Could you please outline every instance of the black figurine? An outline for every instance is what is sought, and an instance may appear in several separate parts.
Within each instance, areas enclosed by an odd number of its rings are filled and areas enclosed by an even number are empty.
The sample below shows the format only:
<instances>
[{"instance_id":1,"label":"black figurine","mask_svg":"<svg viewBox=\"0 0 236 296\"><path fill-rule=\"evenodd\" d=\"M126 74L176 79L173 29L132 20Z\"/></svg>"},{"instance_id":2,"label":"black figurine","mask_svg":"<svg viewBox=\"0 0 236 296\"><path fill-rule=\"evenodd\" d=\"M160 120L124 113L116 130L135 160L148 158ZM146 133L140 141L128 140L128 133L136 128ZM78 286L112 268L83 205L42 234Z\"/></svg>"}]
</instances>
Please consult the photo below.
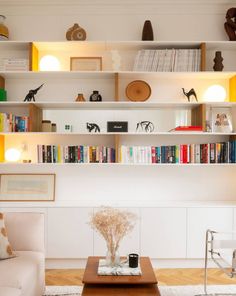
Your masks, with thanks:
<instances>
[{"instance_id":1,"label":"black figurine","mask_svg":"<svg viewBox=\"0 0 236 296\"><path fill-rule=\"evenodd\" d=\"M97 124L93 123L87 123L87 129L90 133L94 131L96 134L96 132L100 132L100 128Z\"/></svg>"},{"instance_id":2,"label":"black figurine","mask_svg":"<svg viewBox=\"0 0 236 296\"><path fill-rule=\"evenodd\" d=\"M142 122L138 122L136 127L136 131L139 131L137 130L141 129L141 131L150 132L150 133L154 131L154 126L152 122L148 121L140 121Z\"/></svg>"},{"instance_id":3,"label":"black figurine","mask_svg":"<svg viewBox=\"0 0 236 296\"><path fill-rule=\"evenodd\" d=\"M190 97L193 96L194 96L196 101L198 102L197 96L195 90L192 88L187 92L186 93L184 88L182 88L184 94L187 98L189 103L190 101Z\"/></svg>"},{"instance_id":4,"label":"black figurine","mask_svg":"<svg viewBox=\"0 0 236 296\"><path fill-rule=\"evenodd\" d=\"M29 91L24 100L24 102L30 102L32 99L35 103L35 97L33 97L37 94L38 90L40 90L44 84L41 85L37 88L33 90L29 90Z\"/></svg>"}]
</instances>

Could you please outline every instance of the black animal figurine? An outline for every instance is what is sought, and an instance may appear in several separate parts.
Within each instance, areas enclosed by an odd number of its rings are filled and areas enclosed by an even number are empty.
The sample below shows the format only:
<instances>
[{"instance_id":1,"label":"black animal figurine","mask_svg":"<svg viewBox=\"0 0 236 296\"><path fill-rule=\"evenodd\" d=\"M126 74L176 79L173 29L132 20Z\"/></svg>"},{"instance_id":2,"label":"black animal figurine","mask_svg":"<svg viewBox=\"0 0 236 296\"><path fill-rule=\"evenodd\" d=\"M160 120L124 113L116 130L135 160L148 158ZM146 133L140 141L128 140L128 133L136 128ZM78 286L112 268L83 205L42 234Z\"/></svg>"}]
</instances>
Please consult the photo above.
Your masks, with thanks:
<instances>
[{"instance_id":1,"label":"black animal figurine","mask_svg":"<svg viewBox=\"0 0 236 296\"><path fill-rule=\"evenodd\" d=\"M93 123L87 123L87 129L89 132L90 133L94 131L95 133L98 132L99 133L100 132L100 128L97 124Z\"/></svg>"},{"instance_id":2,"label":"black animal figurine","mask_svg":"<svg viewBox=\"0 0 236 296\"><path fill-rule=\"evenodd\" d=\"M37 88L33 90L29 90L29 91L24 100L24 102L30 102L32 99L35 103L35 96L40 89L41 89L44 84L41 85Z\"/></svg>"},{"instance_id":3,"label":"black animal figurine","mask_svg":"<svg viewBox=\"0 0 236 296\"><path fill-rule=\"evenodd\" d=\"M192 88L187 92L186 93L184 88L182 88L184 94L187 98L189 103L190 101L190 97L193 96L194 96L196 101L198 102L197 96L195 90Z\"/></svg>"},{"instance_id":4,"label":"black animal figurine","mask_svg":"<svg viewBox=\"0 0 236 296\"><path fill-rule=\"evenodd\" d=\"M141 128L141 131L149 132L150 133L154 131L154 126L152 122L148 121L140 121L142 122L138 122L136 127L136 131L140 130Z\"/></svg>"}]
</instances>

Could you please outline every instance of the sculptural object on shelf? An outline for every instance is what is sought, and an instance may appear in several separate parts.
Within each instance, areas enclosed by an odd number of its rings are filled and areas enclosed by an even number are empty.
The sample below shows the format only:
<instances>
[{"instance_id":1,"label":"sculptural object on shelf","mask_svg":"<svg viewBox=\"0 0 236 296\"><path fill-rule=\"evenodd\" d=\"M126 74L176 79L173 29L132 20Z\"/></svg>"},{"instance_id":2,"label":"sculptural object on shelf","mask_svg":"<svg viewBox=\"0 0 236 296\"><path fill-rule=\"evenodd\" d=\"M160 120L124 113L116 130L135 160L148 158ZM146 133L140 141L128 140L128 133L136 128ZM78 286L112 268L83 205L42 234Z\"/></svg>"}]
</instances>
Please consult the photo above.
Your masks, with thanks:
<instances>
[{"instance_id":1,"label":"sculptural object on shelf","mask_svg":"<svg viewBox=\"0 0 236 296\"><path fill-rule=\"evenodd\" d=\"M66 39L70 41L71 40L76 40L81 41L86 40L86 32L83 28L78 25L78 23L75 23L72 27L67 30L66 35Z\"/></svg>"},{"instance_id":2,"label":"sculptural object on shelf","mask_svg":"<svg viewBox=\"0 0 236 296\"><path fill-rule=\"evenodd\" d=\"M154 131L154 126L152 122L148 121L141 121L139 122L138 122L136 127L136 131L143 131L148 132L150 133Z\"/></svg>"},{"instance_id":3,"label":"sculptural object on shelf","mask_svg":"<svg viewBox=\"0 0 236 296\"><path fill-rule=\"evenodd\" d=\"M190 101L191 96L194 96L195 100L198 102L197 96L195 90L192 88L187 92L186 93L184 88L182 88L184 94L187 98L189 103Z\"/></svg>"},{"instance_id":4,"label":"sculptural object on shelf","mask_svg":"<svg viewBox=\"0 0 236 296\"><path fill-rule=\"evenodd\" d=\"M77 96L76 100L74 101L79 102L85 102L85 99L82 93L79 93Z\"/></svg>"},{"instance_id":5,"label":"sculptural object on shelf","mask_svg":"<svg viewBox=\"0 0 236 296\"><path fill-rule=\"evenodd\" d=\"M93 132L97 133L95 132L100 132L100 128L97 124L93 123L87 123L87 129L89 133Z\"/></svg>"},{"instance_id":6,"label":"sculptural object on shelf","mask_svg":"<svg viewBox=\"0 0 236 296\"><path fill-rule=\"evenodd\" d=\"M236 28L236 8L233 7L233 8L228 9L226 15L226 22L224 24L225 29L230 41L235 41L236 39L236 32L235 34Z\"/></svg>"},{"instance_id":7,"label":"sculptural object on shelf","mask_svg":"<svg viewBox=\"0 0 236 296\"><path fill-rule=\"evenodd\" d=\"M146 20L144 23L142 34L142 41L153 41L154 39L154 37L152 25L150 20Z\"/></svg>"},{"instance_id":8,"label":"sculptural object on shelf","mask_svg":"<svg viewBox=\"0 0 236 296\"><path fill-rule=\"evenodd\" d=\"M24 102L30 102L32 99L35 103L35 96L40 89L41 89L44 84L41 85L37 88L33 90L29 90L29 91L24 100Z\"/></svg>"},{"instance_id":9,"label":"sculptural object on shelf","mask_svg":"<svg viewBox=\"0 0 236 296\"><path fill-rule=\"evenodd\" d=\"M222 71L224 67L223 63L221 62L223 62L223 58L221 52L222 51L216 51L215 53L215 57L213 61L214 61L214 65L213 67L214 71Z\"/></svg>"}]
</instances>

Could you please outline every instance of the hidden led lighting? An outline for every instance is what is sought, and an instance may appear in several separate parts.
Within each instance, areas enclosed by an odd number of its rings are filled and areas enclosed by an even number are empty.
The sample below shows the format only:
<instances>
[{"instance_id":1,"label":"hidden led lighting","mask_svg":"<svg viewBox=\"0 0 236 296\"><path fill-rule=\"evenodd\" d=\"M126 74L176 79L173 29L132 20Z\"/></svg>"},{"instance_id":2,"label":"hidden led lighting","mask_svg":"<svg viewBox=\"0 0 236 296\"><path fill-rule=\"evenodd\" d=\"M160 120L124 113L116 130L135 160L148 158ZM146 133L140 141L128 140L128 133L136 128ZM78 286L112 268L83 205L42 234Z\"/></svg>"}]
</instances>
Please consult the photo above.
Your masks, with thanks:
<instances>
[{"instance_id":1,"label":"hidden led lighting","mask_svg":"<svg viewBox=\"0 0 236 296\"><path fill-rule=\"evenodd\" d=\"M206 90L203 96L203 100L209 102L224 102L226 98L226 92L224 87L220 85L212 85Z\"/></svg>"},{"instance_id":2,"label":"hidden led lighting","mask_svg":"<svg viewBox=\"0 0 236 296\"><path fill-rule=\"evenodd\" d=\"M5 153L5 160L9 162L16 162L20 160L21 155L21 151L17 150L19 149L13 148L9 148L11 149L7 149Z\"/></svg>"},{"instance_id":3,"label":"hidden led lighting","mask_svg":"<svg viewBox=\"0 0 236 296\"><path fill-rule=\"evenodd\" d=\"M54 56L50 55L44 55L40 60L39 67L40 71L59 71L60 69L60 63L58 59Z\"/></svg>"}]
</instances>

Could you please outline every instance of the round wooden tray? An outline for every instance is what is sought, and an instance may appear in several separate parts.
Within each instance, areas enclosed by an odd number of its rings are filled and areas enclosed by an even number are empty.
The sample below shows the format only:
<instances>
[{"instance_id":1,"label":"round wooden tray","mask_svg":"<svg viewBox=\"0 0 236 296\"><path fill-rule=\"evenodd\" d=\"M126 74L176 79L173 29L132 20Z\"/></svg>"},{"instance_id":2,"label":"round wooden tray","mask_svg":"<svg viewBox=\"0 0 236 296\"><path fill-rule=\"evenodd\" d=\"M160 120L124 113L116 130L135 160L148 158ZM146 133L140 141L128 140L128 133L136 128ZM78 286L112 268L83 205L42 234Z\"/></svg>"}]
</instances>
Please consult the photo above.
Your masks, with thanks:
<instances>
[{"instance_id":1,"label":"round wooden tray","mask_svg":"<svg viewBox=\"0 0 236 296\"><path fill-rule=\"evenodd\" d=\"M140 80L135 80L128 84L126 88L126 95L128 99L132 101L139 102L145 101L150 97L151 93L151 88L147 82Z\"/></svg>"}]
</instances>

